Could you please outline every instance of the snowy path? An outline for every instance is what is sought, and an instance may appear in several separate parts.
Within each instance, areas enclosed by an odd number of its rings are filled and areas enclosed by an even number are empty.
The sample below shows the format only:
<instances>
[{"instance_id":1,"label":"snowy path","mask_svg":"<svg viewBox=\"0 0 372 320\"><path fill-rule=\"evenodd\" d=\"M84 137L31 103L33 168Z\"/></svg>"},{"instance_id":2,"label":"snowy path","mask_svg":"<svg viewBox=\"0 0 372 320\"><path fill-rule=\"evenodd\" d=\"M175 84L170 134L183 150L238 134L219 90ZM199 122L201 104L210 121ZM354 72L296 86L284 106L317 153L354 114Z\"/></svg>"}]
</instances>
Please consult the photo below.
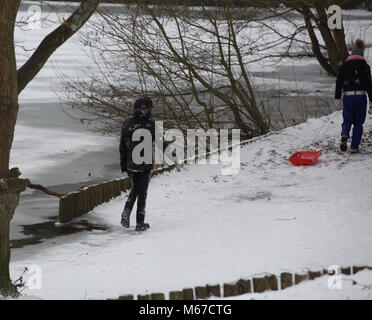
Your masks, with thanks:
<instances>
[{"instance_id":1,"label":"snowy path","mask_svg":"<svg viewBox=\"0 0 372 320\"><path fill-rule=\"evenodd\" d=\"M122 294L142 294L146 292L161 292L210 283L223 283L265 272L278 274L285 270L300 271L305 268L316 269L326 268L331 265L357 265L372 264L371 236L372 220L372 157L371 118L366 126L364 155L338 154L338 139L341 122L341 114L337 113L325 118L317 119L245 146L242 150L242 170L238 176L221 176L219 166L196 165L187 167L180 173L171 173L152 179L149 192L147 221L151 224L151 230L142 234L136 234L133 229L125 230L120 226L119 220L126 195L99 207L94 212L81 218L106 225L109 230L88 232L47 240L41 244L12 250L12 262L13 278L17 277L27 265L38 264L43 270L43 289L25 292L45 298L115 298ZM324 151L321 164L311 167L292 167L287 160L292 152L308 149L315 137L322 138L317 148Z\"/></svg>"}]
</instances>

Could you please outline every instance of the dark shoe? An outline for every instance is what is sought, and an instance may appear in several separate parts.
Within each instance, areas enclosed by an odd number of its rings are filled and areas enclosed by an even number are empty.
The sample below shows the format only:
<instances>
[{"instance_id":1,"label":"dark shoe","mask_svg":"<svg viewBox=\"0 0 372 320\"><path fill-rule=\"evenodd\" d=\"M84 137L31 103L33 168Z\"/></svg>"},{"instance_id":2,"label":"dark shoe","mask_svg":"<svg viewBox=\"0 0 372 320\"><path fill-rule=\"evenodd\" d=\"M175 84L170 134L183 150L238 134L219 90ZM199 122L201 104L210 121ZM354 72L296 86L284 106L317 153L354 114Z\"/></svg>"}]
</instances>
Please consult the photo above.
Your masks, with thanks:
<instances>
[{"instance_id":1,"label":"dark shoe","mask_svg":"<svg viewBox=\"0 0 372 320\"><path fill-rule=\"evenodd\" d=\"M347 150L347 145L348 137L344 135L341 138L340 150L343 152L346 152Z\"/></svg>"},{"instance_id":2,"label":"dark shoe","mask_svg":"<svg viewBox=\"0 0 372 320\"><path fill-rule=\"evenodd\" d=\"M352 149L350 150L351 154L359 154L360 152L360 150L358 149Z\"/></svg>"},{"instance_id":3,"label":"dark shoe","mask_svg":"<svg viewBox=\"0 0 372 320\"><path fill-rule=\"evenodd\" d=\"M147 223L138 223L135 229L135 231L144 231L150 228L150 225Z\"/></svg>"},{"instance_id":4,"label":"dark shoe","mask_svg":"<svg viewBox=\"0 0 372 320\"><path fill-rule=\"evenodd\" d=\"M131 211L129 210L125 210L122 212L121 221L121 225L125 228L129 228L130 226L130 219Z\"/></svg>"}]
</instances>

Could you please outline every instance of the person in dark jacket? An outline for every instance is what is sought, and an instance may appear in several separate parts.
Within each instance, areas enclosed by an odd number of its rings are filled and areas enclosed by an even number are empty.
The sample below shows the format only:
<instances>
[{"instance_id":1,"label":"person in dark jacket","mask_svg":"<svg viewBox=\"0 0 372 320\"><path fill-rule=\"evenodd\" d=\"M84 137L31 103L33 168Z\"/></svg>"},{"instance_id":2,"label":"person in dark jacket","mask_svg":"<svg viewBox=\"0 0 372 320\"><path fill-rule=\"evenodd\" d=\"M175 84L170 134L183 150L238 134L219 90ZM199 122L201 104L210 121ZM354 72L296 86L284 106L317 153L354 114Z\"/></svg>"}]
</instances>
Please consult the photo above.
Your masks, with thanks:
<instances>
[{"instance_id":1,"label":"person in dark jacket","mask_svg":"<svg viewBox=\"0 0 372 320\"><path fill-rule=\"evenodd\" d=\"M137 199L137 208L136 221L137 219L136 231L142 231L150 228L149 224L144 222L145 218L145 212L148 186L151 178L153 165L152 152L153 142L155 142L155 122L149 119L153 108L153 103L151 99L147 98L137 99L134 105L134 116L123 123L120 144L120 163L122 173L127 172L131 182L132 186L122 214L121 225L127 229L130 225L130 216L135 203ZM145 139L147 139L144 147L148 149L144 151L141 144L141 151L136 149L138 145L143 143ZM168 148L168 143L164 141L160 147L164 149ZM177 172L180 171L180 165L176 159ZM150 155L147 160L145 153ZM176 158L176 154L171 154ZM139 155L135 154L139 151Z\"/></svg>"},{"instance_id":2,"label":"person in dark jacket","mask_svg":"<svg viewBox=\"0 0 372 320\"><path fill-rule=\"evenodd\" d=\"M353 125L353 133L351 145L351 153L359 153L359 148L363 133L363 125L366 119L367 107L367 93L369 98L369 113L372 114L372 89L371 70L364 57L365 45L363 41L358 38L353 45L351 54L340 68L337 80L335 93L336 105L339 108L343 108L343 119L340 150L344 152L347 151L347 144L350 137L350 132Z\"/></svg>"},{"instance_id":3,"label":"person in dark jacket","mask_svg":"<svg viewBox=\"0 0 372 320\"><path fill-rule=\"evenodd\" d=\"M136 229L138 231L142 231L149 228L149 224L145 223L145 212L147 192L151 176L152 164L152 158L150 162L138 163L133 156L133 151L137 145L143 141L133 141L133 133L137 130L146 130L151 133L152 142L155 136L155 123L150 118L153 107L152 99L146 98L136 100L134 107L134 116L123 123L120 144L120 163L122 173L127 172L131 182L132 186L122 214L121 224L128 229L129 225L129 221L132 210L137 199L137 213L136 218L137 222Z\"/></svg>"}]
</instances>

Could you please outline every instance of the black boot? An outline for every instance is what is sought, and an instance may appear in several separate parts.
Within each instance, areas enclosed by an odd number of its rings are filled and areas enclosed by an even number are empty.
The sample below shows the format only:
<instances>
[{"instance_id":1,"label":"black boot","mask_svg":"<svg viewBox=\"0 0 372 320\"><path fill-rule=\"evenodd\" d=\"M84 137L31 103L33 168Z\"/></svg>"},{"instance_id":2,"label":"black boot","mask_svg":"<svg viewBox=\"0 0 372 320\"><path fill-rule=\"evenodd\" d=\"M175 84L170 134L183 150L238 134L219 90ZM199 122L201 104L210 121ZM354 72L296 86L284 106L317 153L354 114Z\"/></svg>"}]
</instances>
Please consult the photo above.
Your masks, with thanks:
<instances>
[{"instance_id":1,"label":"black boot","mask_svg":"<svg viewBox=\"0 0 372 320\"><path fill-rule=\"evenodd\" d=\"M144 231L150 228L150 225L147 223L137 223L135 230L138 231Z\"/></svg>"},{"instance_id":2,"label":"black boot","mask_svg":"<svg viewBox=\"0 0 372 320\"><path fill-rule=\"evenodd\" d=\"M347 147L348 137L345 135L344 134L341 138L340 150L343 152L346 152L347 151Z\"/></svg>"},{"instance_id":3,"label":"black boot","mask_svg":"<svg viewBox=\"0 0 372 320\"><path fill-rule=\"evenodd\" d=\"M125 228L129 228L130 224L130 220L131 210L124 209L123 213L122 211L121 221L121 225Z\"/></svg>"}]
</instances>

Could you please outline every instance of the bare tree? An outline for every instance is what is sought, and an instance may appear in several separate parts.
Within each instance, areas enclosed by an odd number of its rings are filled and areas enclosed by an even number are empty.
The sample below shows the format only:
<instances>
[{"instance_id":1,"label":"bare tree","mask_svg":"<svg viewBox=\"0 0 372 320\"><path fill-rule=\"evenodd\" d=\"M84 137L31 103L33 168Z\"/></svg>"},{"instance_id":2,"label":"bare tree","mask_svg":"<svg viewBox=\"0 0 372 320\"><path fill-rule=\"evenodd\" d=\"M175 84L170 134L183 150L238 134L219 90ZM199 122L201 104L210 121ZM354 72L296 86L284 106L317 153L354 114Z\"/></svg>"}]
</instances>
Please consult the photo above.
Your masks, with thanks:
<instances>
[{"instance_id":1,"label":"bare tree","mask_svg":"<svg viewBox=\"0 0 372 320\"><path fill-rule=\"evenodd\" d=\"M293 27L291 32L286 34L271 26L272 30L283 38L288 40L288 47L283 56L299 57L308 56L314 56L325 71L333 76L337 76L340 64L348 57L348 51L345 36L345 31L343 23L341 29L337 29L331 30L328 25L328 21L329 17L328 10L331 5L340 5L345 2L342 0L246 0L245 2L253 6L259 6L284 20ZM299 24L288 11L284 10L280 13L277 8L273 8L273 3L290 9L294 13L298 13L302 18L302 23ZM304 50L303 55L289 55L293 46L301 43ZM302 38L305 30L307 33L307 38Z\"/></svg>"},{"instance_id":2,"label":"bare tree","mask_svg":"<svg viewBox=\"0 0 372 320\"><path fill-rule=\"evenodd\" d=\"M237 127L241 129L243 136L247 138L268 132L269 126L262 113L262 109L256 99L255 89L249 74L248 60L262 35L255 21L258 10L240 11L227 1L218 1L218 6L212 7L200 6L199 11L191 10L186 6L174 6L171 1L163 1L162 5L154 7L142 3L128 9L126 14L101 12L102 22L91 27L96 31L84 35L84 42L92 47L92 54L96 62L97 68L91 75L91 80L73 80L65 81L66 101L87 114L87 121L100 121L108 132L116 132L122 119L130 114L131 100L140 95L146 95L152 97L158 102L155 117L163 119L168 127L177 127L183 130L196 127L205 129ZM255 34L250 36L244 31L250 28L252 22L255 26Z\"/></svg>"},{"instance_id":3,"label":"bare tree","mask_svg":"<svg viewBox=\"0 0 372 320\"><path fill-rule=\"evenodd\" d=\"M14 132L18 111L18 95L37 74L42 68L54 51L64 43L83 26L97 8L100 0L85 0L67 20L44 39L27 62L17 71L14 44L14 31L17 14L21 0L1 0L0 5L0 107L0 229L0 294L6 296L11 295L15 297L18 293L16 287L12 284L9 273L10 250L9 245L9 225L19 201L20 194L30 182L26 179L19 179L20 173L18 169L9 169L9 160L14 136Z\"/></svg>"},{"instance_id":4,"label":"bare tree","mask_svg":"<svg viewBox=\"0 0 372 320\"><path fill-rule=\"evenodd\" d=\"M235 1L222 0L208 1L208 6L201 1L197 9L189 7L189 1L181 2L163 0L156 6L149 6L146 1L138 1L136 6L129 6L125 14L101 12L101 22L90 27L95 31L84 34L84 44L91 47L91 53L97 67L90 75L91 80L69 79L64 75L65 95L64 100L75 108L84 111L84 115L79 117L84 121L91 122L98 131L115 134L124 119L130 115L132 102L137 96L148 95L158 102L155 117L166 121L164 125L185 130L190 127L211 128L239 127L244 137L248 138L268 131L270 127L266 103L257 97L255 84L250 77L249 66L260 61L279 61L284 58L316 58L321 67L332 76L337 75L339 65L348 55L344 29L329 31L327 10L330 5L341 1L297 0L250 0L238 1L240 5L251 6L242 10L234 5Z\"/></svg>"}]
</instances>

